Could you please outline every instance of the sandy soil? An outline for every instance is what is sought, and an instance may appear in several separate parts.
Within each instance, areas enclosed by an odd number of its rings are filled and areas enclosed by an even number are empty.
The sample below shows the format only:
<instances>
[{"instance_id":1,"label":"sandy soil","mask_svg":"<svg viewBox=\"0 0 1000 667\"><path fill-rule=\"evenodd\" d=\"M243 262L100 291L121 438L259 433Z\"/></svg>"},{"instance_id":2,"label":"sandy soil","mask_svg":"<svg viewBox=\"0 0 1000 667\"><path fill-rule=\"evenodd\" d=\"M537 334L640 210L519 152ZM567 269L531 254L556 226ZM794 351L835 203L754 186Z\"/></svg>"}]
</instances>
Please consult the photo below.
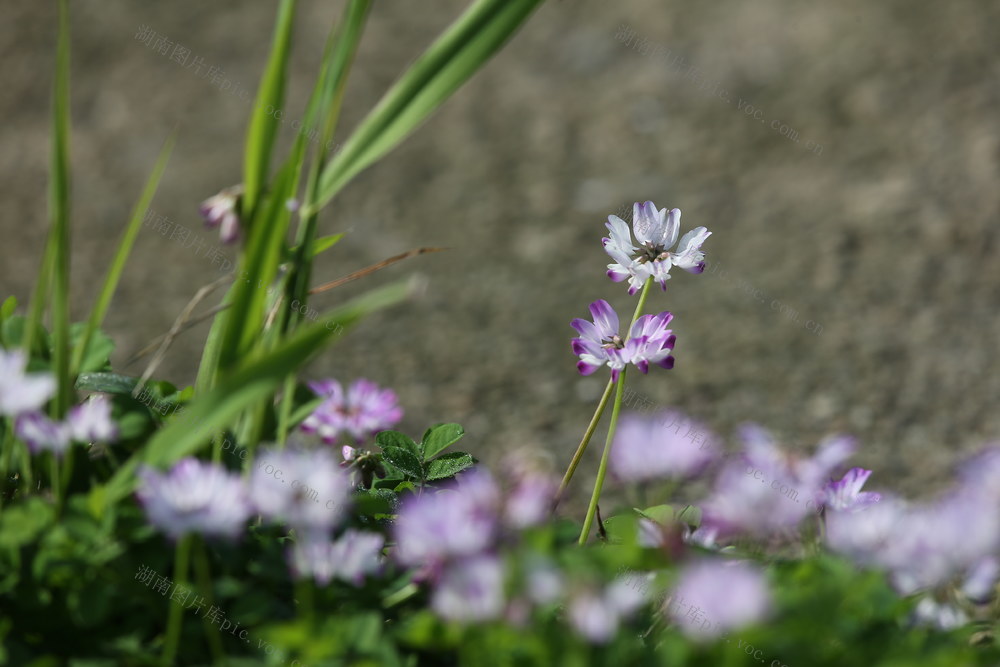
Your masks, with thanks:
<instances>
[{"instance_id":1,"label":"sandy soil","mask_svg":"<svg viewBox=\"0 0 1000 667\"><path fill-rule=\"evenodd\" d=\"M604 380L578 376L569 347L569 321L599 297L630 313L634 301L606 278L600 241L606 216L641 198L683 210L683 229L705 224L715 233L706 245L711 270L698 277L679 272L650 306L675 312L677 368L639 378L635 387L657 404L680 407L728 436L739 422L754 420L773 429L789 447L805 452L829 432L850 432L861 440L857 463L876 470L869 485L916 493L947 478L955 460L1000 435L998 211L1000 172L998 3L988 0L808 3L774 0L679 3L561 0L547 3L507 48L404 145L349 186L324 217L323 233L348 230L348 239L319 266L317 283L418 245L449 246L450 252L420 257L317 299L324 308L369 287L418 272L430 280L424 298L369 320L310 367L311 376L368 377L398 390L408 411L403 428L417 434L433 421L460 421L468 429L467 448L490 462L515 446L544 450L564 466L586 424ZM275 2L74 0L73 7L74 316L88 310L121 229L164 138L177 126L178 146L154 206L156 212L218 250L217 239L200 227L197 204L238 179L249 102L266 55ZM11 0L0 25L0 287L25 301L36 273L46 227L47 120L54 37L53 3ZM196 290L219 275L219 264L183 242L145 228L107 322L120 362L164 331ZM346 133L464 3L377 2L349 88L342 127ZM342 3L302 0L287 117L300 115L328 29ZM162 375L180 385L192 383L207 324L178 341ZM578 479L581 495L596 471L597 446ZM136 37L144 27L172 43L145 44ZM189 51L186 66L170 58L178 44Z\"/></svg>"}]
</instances>

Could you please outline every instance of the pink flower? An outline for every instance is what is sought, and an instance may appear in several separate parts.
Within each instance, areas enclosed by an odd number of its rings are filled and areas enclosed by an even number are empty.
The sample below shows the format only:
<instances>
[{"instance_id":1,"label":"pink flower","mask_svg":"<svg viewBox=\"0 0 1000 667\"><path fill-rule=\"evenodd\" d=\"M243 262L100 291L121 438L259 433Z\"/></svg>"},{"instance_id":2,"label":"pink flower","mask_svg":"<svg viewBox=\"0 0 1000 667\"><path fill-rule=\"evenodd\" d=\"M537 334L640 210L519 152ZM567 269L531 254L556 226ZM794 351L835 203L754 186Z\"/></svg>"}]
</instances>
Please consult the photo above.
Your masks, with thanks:
<instances>
[{"instance_id":1,"label":"pink flower","mask_svg":"<svg viewBox=\"0 0 1000 667\"><path fill-rule=\"evenodd\" d=\"M839 481L831 481L823 488L823 504L828 508L839 511L860 511L881 500L881 494L872 492L861 492L862 487L873 471L860 468L853 468Z\"/></svg>"},{"instance_id":2,"label":"pink flower","mask_svg":"<svg viewBox=\"0 0 1000 667\"><path fill-rule=\"evenodd\" d=\"M200 207L200 212L204 219L207 227L212 228L218 227L220 231L220 238L223 244L234 243L240 237L240 226L239 209L243 190L242 186L234 186L224 190L204 201Z\"/></svg>"},{"instance_id":3,"label":"pink flower","mask_svg":"<svg viewBox=\"0 0 1000 667\"><path fill-rule=\"evenodd\" d=\"M695 428L689 423L687 432L679 428L672 429L663 425L670 419L672 424L678 422L677 413L668 411L656 416L643 416L628 414L623 416L616 432L610 456L610 469L617 479L628 482L635 482L666 478L688 478L700 472L715 456L714 446L704 446L715 442L714 435L700 445L686 434Z\"/></svg>"},{"instance_id":4,"label":"pink flower","mask_svg":"<svg viewBox=\"0 0 1000 667\"><path fill-rule=\"evenodd\" d=\"M72 408L67 417L67 423L73 440L86 443L98 442L105 443L114 441L118 436L118 429L111 417L111 401L104 395L93 395L85 402Z\"/></svg>"},{"instance_id":5,"label":"pink flower","mask_svg":"<svg viewBox=\"0 0 1000 667\"><path fill-rule=\"evenodd\" d=\"M499 618L504 609L504 593L503 584L504 576L503 563L494 555L480 555L474 557L462 559L445 569L435 584L431 599L431 606L438 615L447 620L464 623L488 621Z\"/></svg>"},{"instance_id":6,"label":"pink flower","mask_svg":"<svg viewBox=\"0 0 1000 667\"><path fill-rule=\"evenodd\" d=\"M645 375L651 362L669 370L674 364L674 359L671 355L676 339L671 330L666 328L673 316L667 311L642 316L632 326L630 337L627 341L618 334L619 320L617 314L607 301L599 300L589 305L593 323L576 317L570 324L581 336L572 340L572 351L581 359L576 366L582 375L590 375L606 364L611 370L612 380L617 380L619 373L629 363L634 363Z\"/></svg>"},{"instance_id":7,"label":"pink flower","mask_svg":"<svg viewBox=\"0 0 1000 667\"><path fill-rule=\"evenodd\" d=\"M691 565L681 572L678 583L673 592L670 608L666 612L689 637L702 640L715 638L727 631L762 621L771 607L771 599L765 578L759 570L744 562L734 561L706 560Z\"/></svg>"},{"instance_id":8,"label":"pink flower","mask_svg":"<svg viewBox=\"0 0 1000 667\"><path fill-rule=\"evenodd\" d=\"M241 531L251 511L243 481L220 466L193 458L185 458L175 464L167 474L145 466L139 472L140 485L136 493L151 523L175 540L187 533L196 532L209 536L235 538Z\"/></svg>"},{"instance_id":9,"label":"pink flower","mask_svg":"<svg viewBox=\"0 0 1000 667\"><path fill-rule=\"evenodd\" d=\"M357 379L345 393L339 382L332 380L309 383L310 388L317 394L327 399L302 423L302 430L309 433L316 433L328 444L334 443L341 433L347 432L354 440L359 442L398 423L404 414L395 393L388 389L381 389L374 383L365 379ZM344 458L348 457L348 452L344 450Z\"/></svg>"},{"instance_id":10,"label":"pink flower","mask_svg":"<svg viewBox=\"0 0 1000 667\"><path fill-rule=\"evenodd\" d=\"M474 469L459 475L455 489L443 489L435 492L425 489L423 495L409 498L403 502L394 525L396 547L395 558L406 566L422 566L427 573L436 573L448 559L477 555L492 547L499 530L500 492L492 478L487 472Z\"/></svg>"},{"instance_id":11,"label":"pink flower","mask_svg":"<svg viewBox=\"0 0 1000 667\"><path fill-rule=\"evenodd\" d=\"M22 350L7 352L0 348L0 415L15 417L25 413L39 411L56 392L57 384L53 374L47 373L25 374L28 359Z\"/></svg>"},{"instance_id":12,"label":"pink flower","mask_svg":"<svg viewBox=\"0 0 1000 667\"><path fill-rule=\"evenodd\" d=\"M381 551L384 544L384 537L380 534L348 529L337 541L331 542L326 537L316 533L308 532L289 551L289 560L293 575L298 579L312 577L319 584L325 586L335 577L359 586L363 583L365 575L376 573L381 567Z\"/></svg>"}]
</instances>

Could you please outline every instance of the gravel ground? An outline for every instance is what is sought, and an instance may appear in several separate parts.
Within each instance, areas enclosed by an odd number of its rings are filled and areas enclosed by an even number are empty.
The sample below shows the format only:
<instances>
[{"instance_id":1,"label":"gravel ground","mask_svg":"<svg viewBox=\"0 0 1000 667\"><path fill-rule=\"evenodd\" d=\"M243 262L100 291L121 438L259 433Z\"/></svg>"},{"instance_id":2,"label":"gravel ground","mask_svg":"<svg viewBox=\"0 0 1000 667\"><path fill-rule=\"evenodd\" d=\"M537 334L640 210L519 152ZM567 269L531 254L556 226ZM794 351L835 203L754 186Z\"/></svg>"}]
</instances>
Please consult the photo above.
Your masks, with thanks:
<instances>
[{"instance_id":1,"label":"gravel ground","mask_svg":"<svg viewBox=\"0 0 1000 667\"><path fill-rule=\"evenodd\" d=\"M460 421L469 433L463 445L488 462L517 446L543 450L564 467L586 424L604 380L577 376L568 322L599 297L630 313L634 300L604 276L603 221L640 198L683 210L682 228L707 225L709 270L697 277L679 271L650 306L675 312L677 368L638 378L634 387L657 404L676 406L726 434L749 419L773 429L789 447L806 453L826 434L849 431L861 440L858 464L876 469L871 486L916 494L947 480L955 461L1000 435L998 363L1000 280L997 241L1000 200L1000 130L997 124L1000 4L991 1L798 3L784 0L673 5L648 1L558 0L546 4L504 50L403 146L354 181L323 217L322 233L350 232L318 269L317 281L334 278L414 246L448 246L449 252L422 256L315 299L322 309L371 287L417 272L429 279L424 297L366 321L311 366L310 376L368 377L396 389L408 411L402 428L417 434L433 421ZM179 0L155 5L131 0L73 1L74 316L82 319L93 300L114 245L163 140L175 126L179 141L153 209L218 251L217 239L200 228L197 204L240 178L241 145L256 80L266 58L275 3ZM53 3L11 0L1 27L0 280L4 291L26 301L36 272L46 227L47 119L54 38ZM119 364L167 328L196 289L219 276L219 265L180 241L144 228L107 322ZM376 3L348 90L342 126L346 132L465 3ZM328 28L343 4L302 0L286 118L301 114ZM179 386L193 382L206 324L177 341L161 373ZM185 66L136 39L142 25L191 51ZM580 500L595 472L598 446L577 479Z\"/></svg>"}]
</instances>

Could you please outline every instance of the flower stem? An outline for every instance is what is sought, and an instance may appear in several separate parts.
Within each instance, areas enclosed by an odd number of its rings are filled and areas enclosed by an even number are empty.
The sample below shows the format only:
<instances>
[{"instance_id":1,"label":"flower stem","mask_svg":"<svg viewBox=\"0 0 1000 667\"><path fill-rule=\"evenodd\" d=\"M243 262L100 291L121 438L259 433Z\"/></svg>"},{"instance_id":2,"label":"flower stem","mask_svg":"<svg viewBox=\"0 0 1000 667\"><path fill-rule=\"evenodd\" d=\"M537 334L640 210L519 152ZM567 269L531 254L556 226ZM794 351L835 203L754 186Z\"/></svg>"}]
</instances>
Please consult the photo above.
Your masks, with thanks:
<instances>
[{"instance_id":1,"label":"flower stem","mask_svg":"<svg viewBox=\"0 0 1000 667\"><path fill-rule=\"evenodd\" d=\"M212 584L210 574L210 565L208 560L205 542L198 536L194 563L199 590L206 598L209 605L213 605ZM214 664L222 664L224 657L224 653L219 636L219 632L206 615L202 619L205 632L213 657Z\"/></svg>"},{"instance_id":2,"label":"flower stem","mask_svg":"<svg viewBox=\"0 0 1000 667\"><path fill-rule=\"evenodd\" d=\"M609 456L614 436L621 405L627 368L622 369L617 382L617 389L605 446L600 463L597 477L582 531L578 542L581 546L586 543L598 505L600 494L606 474Z\"/></svg>"},{"instance_id":3,"label":"flower stem","mask_svg":"<svg viewBox=\"0 0 1000 667\"><path fill-rule=\"evenodd\" d=\"M554 512L563 496L574 473L580 462L606 407L614 382L610 380L609 381L587 429L575 453L560 485L559 489L553 501L551 511ZM648 278L645 283L624 340L628 340L632 326L641 315L652 284L652 278Z\"/></svg>"},{"instance_id":4,"label":"flower stem","mask_svg":"<svg viewBox=\"0 0 1000 667\"><path fill-rule=\"evenodd\" d=\"M182 616L184 609L182 605L170 603L169 608L168 624L163 659L164 664L169 665L174 664L181 632ZM185 535L179 539L175 550L174 573L174 582L179 585L186 582L191 546L191 535Z\"/></svg>"},{"instance_id":5,"label":"flower stem","mask_svg":"<svg viewBox=\"0 0 1000 667\"><path fill-rule=\"evenodd\" d=\"M554 512L563 496L576 469L582 459L583 454L593 435L596 428L605 409L613 387L615 382L609 380L588 427L571 461L553 501L551 511Z\"/></svg>"}]
</instances>

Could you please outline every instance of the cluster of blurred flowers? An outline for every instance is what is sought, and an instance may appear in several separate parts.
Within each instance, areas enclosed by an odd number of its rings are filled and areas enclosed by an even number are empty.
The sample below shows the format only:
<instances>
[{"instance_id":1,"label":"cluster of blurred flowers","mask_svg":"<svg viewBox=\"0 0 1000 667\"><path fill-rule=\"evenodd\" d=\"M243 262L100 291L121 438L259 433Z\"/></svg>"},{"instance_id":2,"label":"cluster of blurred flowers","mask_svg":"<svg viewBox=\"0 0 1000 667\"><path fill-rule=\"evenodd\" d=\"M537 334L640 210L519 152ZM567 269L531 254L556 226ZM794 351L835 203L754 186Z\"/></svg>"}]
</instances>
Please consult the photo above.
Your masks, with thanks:
<instances>
[{"instance_id":1,"label":"cluster of blurred flowers","mask_svg":"<svg viewBox=\"0 0 1000 667\"><path fill-rule=\"evenodd\" d=\"M297 537L287 556L294 576L313 579L324 585L337 578L359 585L366 574L379 570L384 537L377 533L346 529L333 541L330 534L342 525L349 514L351 492L358 481L353 469L361 464L352 447L344 446L342 462L327 448L308 448L299 444L283 449L266 449L259 452L248 480L219 465L192 458L183 459L165 473L145 466L139 473L140 483L137 496L152 524L175 540L191 532L222 539L237 539L252 515L293 528ZM310 383L310 387L324 400L301 426L304 432L317 434L329 445L345 432L357 443L397 423L402 415L395 393L360 378L345 391L338 381L326 380Z\"/></svg>"},{"instance_id":2,"label":"cluster of blurred flowers","mask_svg":"<svg viewBox=\"0 0 1000 667\"><path fill-rule=\"evenodd\" d=\"M104 395L94 395L82 403L71 408L63 421L56 421L45 415L41 410L56 393L57 383L52 373L26 373L27 359L23 352L18 350L8 352L0 349L0 414L14 418L16 436L24 441L33 453L49 451L58 456L62 456L72 442L91 443L107 443L117 439L118 430L111 417L111 403Z\"/></svg>"},{"instance_id":3,"label":"cluster of blurred flowers","mask_svg":"<svg viewBox=\"0 0 1000 667\"><path fill-rule=\"evenodd\" d=\"M265 520L285 525L295 530L295 541L288 554L291 570L297 578L312 578L324 585L335 577L359 585L366 574L378 571L383 538L380 534L348 529L331 541L331 532L343 524L349 513L352 487L349 477L330 450L292 447L282 450L264 450L257 459L248 480L218 465L193 458L182 459L165 473L145 466L140 470L137 496L151 524L175 540L193 532L212 538L238 539L252 514Z\"/></svg>"}]
</instances>

